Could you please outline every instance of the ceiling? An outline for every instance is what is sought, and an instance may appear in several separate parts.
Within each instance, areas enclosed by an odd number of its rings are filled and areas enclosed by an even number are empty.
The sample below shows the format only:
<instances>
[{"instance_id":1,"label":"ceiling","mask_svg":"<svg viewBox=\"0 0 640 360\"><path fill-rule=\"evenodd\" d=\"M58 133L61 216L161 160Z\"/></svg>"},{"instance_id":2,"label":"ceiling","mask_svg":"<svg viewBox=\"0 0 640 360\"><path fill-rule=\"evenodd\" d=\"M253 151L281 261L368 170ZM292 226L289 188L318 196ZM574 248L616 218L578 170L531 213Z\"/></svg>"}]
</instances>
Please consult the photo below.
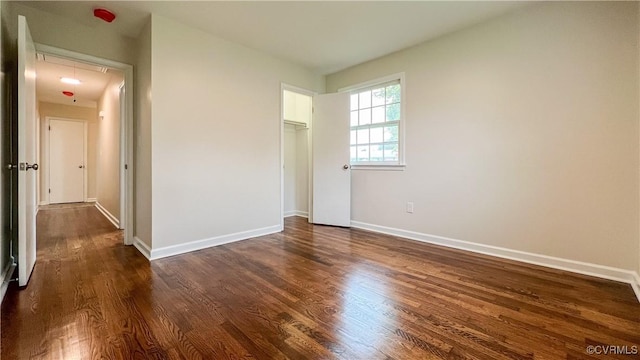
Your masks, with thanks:
<instances>
[{"instance_id":1,"label":"ceiling","mask_svg":"<svg viewBox=\"0 0 640 360\"><path fill-rule=\"evenodd\" d=\"M217 36L301 65L318 73L327 74L392 53L434 38L481 22L528 4L526 1L287 1L280 2L259 1L24 1L23 5L71 18L80 23L106 31L112 31L134 38L138 36L151 12L197 28ZM97 7L105 7L118 15L117 19L110 25L92 17L92 10Z\"/></svg>"},{"instance_id":2,"label":"ceiling","mask_svg":"<svg viewBox=\"0 0 640 360\"><path fill-rule=\"evenodd\" d=\"M122 73L116 70L109 69L98 66L72 61L47 55L43 55L39 54L36 64L36 92L38 101L95 108L108 83L114 76L118 80L123 78ZM80 80L82 84L76 85L71 85L63 83L59 80L63 77L74 78ZM62 91L70 91L74 93L75 97L70 97L63 94Z\"/></svg>"}]
</instances>

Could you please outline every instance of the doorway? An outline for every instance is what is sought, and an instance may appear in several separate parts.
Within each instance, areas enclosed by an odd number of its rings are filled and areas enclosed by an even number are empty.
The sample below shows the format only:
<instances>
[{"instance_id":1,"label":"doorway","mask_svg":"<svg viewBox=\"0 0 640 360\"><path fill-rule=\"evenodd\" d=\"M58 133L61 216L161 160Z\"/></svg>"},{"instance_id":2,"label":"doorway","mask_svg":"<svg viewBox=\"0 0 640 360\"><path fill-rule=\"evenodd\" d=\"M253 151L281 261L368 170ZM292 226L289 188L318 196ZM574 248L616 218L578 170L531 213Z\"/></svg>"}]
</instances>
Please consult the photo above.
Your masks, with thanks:
<instances>
[{"instance_id":1,"label":"doorway","mask_svg":"<svg viewBox=\"0 0 640 360\"><path fill-rule=\"evenodd\" d=\"M282 195L281 203L282 215L282 229L284 229L284 217L296 216L309 218L310 200L310 145L313 92L282 83L281 92L281 112L282 131L281 135L282 143L282 171L281 175Z\"/></svg>"},{"instance_id":2,"label":"doorway","mask_svg":"<svg viewBox=\"0 0 640 360\"><path fill-rule=\"evenodd\" d=\"M53 81L58 87L51 91L38 92L40 122L41 128L38 141L42 140L40 158L45 163L50 160L47 168L43 167L40 191L40 204L75 202L94 202L97 209L118 228L124 230L124 244L129 245L133 243L132 219L133 213L133 181L131 167L133 156L133 101L132 97L133 79L133 67L129 65L36 43L37 60L45 59L58 65L66 65L69 73L64 82L61 75L54 76ZM69 123L74 121L85 124L84 161L73 166L84 173L83 196L79 198L77 192L71 197L58 198L53 187L49 195L49 188L56 185L54 178L45 179L44 174L49 173L50 177L55 176L55 155L52 151L57 148L55 143L44 143L56 139L48 134L50 122L63 120ZM65 186L76 181L65 174L63 177ZM59 110L63 105L67 114L62 116L51 113ZM92 86L92 81L101 77L107 81ZM98 96L82 96L83 92L99 92ZM70 164L78 160L70 158L62 162ZM54 95L63 100L53 102ZM61 123L53 122L52 130ZM38 73L38 82L45 77Z\"/></svg>"},{"instance_id":3,"label":"doorway","mask_svg":"<svg viewBox=\"0 0 640 360\"><path fill-rule=\"evenodd\" d=\"M48 153L49 157L48 162L43 162L43 170L48 169L48 174L44 171L40 172L41 177L48 176L48 186L49 204L84 202L87 200L86 168L87 134L87 123L83 121L54 118L47 118L48 125L47 129L49 149Z\"/></svg>"}]
</instances>

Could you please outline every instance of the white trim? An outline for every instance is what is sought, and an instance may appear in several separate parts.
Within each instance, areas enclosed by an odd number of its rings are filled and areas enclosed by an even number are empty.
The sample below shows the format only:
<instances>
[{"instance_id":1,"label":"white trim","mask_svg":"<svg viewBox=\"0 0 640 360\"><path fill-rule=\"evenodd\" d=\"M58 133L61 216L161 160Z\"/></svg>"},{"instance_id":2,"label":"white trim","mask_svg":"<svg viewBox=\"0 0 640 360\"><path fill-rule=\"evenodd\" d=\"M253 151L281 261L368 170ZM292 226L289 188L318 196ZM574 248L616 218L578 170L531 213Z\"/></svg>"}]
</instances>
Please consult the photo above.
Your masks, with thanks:
<instances>
[{"instance_id":1,"label":"white trim","mask_svg":"<svg viewBox=\"0 0 640 360\"><path fill-rule=\"evenodd\" d=\"M121 213L125 227L124 232L124 244L129 246L133 244L133 177L134 166L133 155L134 124L133 111L134 78L133 75L133 65L119 62L64 49L37 43L35 45L37 53L47 54L96 65L117 69L123 71L124 75L126 118L120 120L121 128L121 154L125 154L121 158L120 170L125 173L124 178L127 180L120 184L126 188L121 192L121 196L125 196L120 201L125 204L125 212ZM127 164L128 170L123 169Z\"/></svg>"},{"instance_id":2,"label":"white trim","mask_svg":"<svg viewBox=\"0 0 640 360\"><path fill-rule=\"evenodd\" d=\"M390 164L368 165L362 165L355 164L351 165L351 170L365 170L388 171L404 171L406 168L406 164Z\"/></svg>"},{"instance_id":3,"label":"white trim","mask_svg":"<svg viewBox=\"0 0 640 360\"><path fill-rule=\"evenodd\" d=\"M150 256L150 260L154 260L162 258L186 253L198 250L234 242L275 233L282 231L281 230L281 224L271 226L247 231L246 231L225 235L199 240L193 241L187 243L159 248L155 249L151 249Z\"/></svg>"},{"instance_id":4,"label":"white trim","mask_svg":"<svg viewBox=\"0 0 640 360\"><path fill-rule=\"evenodd\" d=\"M96 201L94 206L117 228L120 229L119 222L119 220L105 208L98 202Z\"/></svg>"},{"instance_id":5,"label":"white trim","mask_svg":"<svg viewBox=\"0 0 640 360\"><path fill-rule=\"evenodd\" d=\"M351 220L352 227L400 237L443 246L522 262L556 269L627 283L631 285L640 303L640 278L636 272L612 267L555 257L499 247L460 240L450 238L377 225Z\"/></svg>"},{"instance_id":6,"label":"white trim","mask_svg":"<svg viewBox=\"0 0 640 360\"><path fill-rule=\"evenodd\" d=\"M49 202L45 201L40 201L39 204L39 206L42 206L49 205Z\"/></svg>"},{"instance_id":7,"label":"white trim","mask_svg":"<svg viewBox=\"0 0 640 360\"><path fill-rule=\"evenodd\" d=\"M87 198L86 202L97 202L97 198Z\"/></svg>"},{"instance_id":8,"label":"white trim","mask_svg":"<svg viewBox=\"0 0 640 360\"><path fill-rule=\"evenodd\" d=\"M633 279L631 283L631 285L639 302L640 302L640 274L639 276L638 272L634 272L633 275Z\"/></svg>"},{"instance_id":9,"label":"white trim","mask_svg":"<svg viewBox=\"0 0 640 360\"><path fill-rule=\"evenodd\" d=\"M148 245L141 240L141 239L136 236L134 236L134 240L133 244L134 246L145 258L150 259L151 257L151 250Z\"/></svg>"},{"instance_id":10,"label":"white trim","mask_svg":"<svg viewBox=\"0 0 640 360\"><path fill-rule=\"evenodd\" d=\"M288 211L284 213L284 217L291 217L296 216L306 218L308 218L308 212L304 211L296 210L292 210L294 211Z\"/></svg>"},{"instance_id":11,"label":"white trim","mask_svg":"<svg viewBox=\"0 0 640 360\"><path fill-rule=\"evenodd\" d=\"M119 137L118 141L119 161L119 180L120 184L119 189L119 212L121 216L119 223L121 229L127 229L127 227L132 227L132 223L127 223L127 217L122 215L127 213L127 211L125 199L127 199L126 186L123 185L127 183L126 175L127 175L123 164L127 164L126 151L125 142L121 139L126 139L126 131L125 126L122 126L123 122L123 119L126 119L126 103L127 95L125 85L125 80L119 85L118 100L119 104Z\"/></svg>"},{"instance_id":12,"label":"white trim","mask_svg":"<svg viewBox=\"0 0 640 360\"><path fill-rule=\"evenodd\" d=\"M2 280L2 284L0 286L0 304L1 304L7 291L8 287L9 284L11 280L11 276L15 269L16 265L12 259L7 265L0 276L0 280Z\"/></svg>"}]
</instances>

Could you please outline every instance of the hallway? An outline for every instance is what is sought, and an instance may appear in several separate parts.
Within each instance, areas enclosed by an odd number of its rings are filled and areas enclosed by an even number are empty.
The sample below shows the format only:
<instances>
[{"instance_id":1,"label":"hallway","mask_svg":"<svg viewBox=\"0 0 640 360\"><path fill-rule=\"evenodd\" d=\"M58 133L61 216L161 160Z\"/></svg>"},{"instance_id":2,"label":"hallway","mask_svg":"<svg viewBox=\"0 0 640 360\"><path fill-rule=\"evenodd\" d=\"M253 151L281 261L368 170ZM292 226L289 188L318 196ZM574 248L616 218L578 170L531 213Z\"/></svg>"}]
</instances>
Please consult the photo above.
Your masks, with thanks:
<instances>
[{"instance_id":1,"label":"hallway","mask_svg":"<svg viewBox=\"0 0 640 360\"><path fill-rule=\"evenodd\" d=\"M134 290L131 278L145 276L141 271L149 268L147 260L139 254L135 248L123 246L122 231L118 230L91 204L66 204L45 206L39 212L37 218L37 262L27 289L17 292L14 282L2 305L2 359L24 359L32 357L50 359L82 359L93 358L98 353L88 354L89 349L107 354L115 350L108 350L121 341L115 334L131 332L131 328L114 328L111 319L123 320L128 318L126 300ZM110 306L118 304L123 307L117 309ZM138 273L130 273L136 268Z\"/></svg>"}]
</instances>

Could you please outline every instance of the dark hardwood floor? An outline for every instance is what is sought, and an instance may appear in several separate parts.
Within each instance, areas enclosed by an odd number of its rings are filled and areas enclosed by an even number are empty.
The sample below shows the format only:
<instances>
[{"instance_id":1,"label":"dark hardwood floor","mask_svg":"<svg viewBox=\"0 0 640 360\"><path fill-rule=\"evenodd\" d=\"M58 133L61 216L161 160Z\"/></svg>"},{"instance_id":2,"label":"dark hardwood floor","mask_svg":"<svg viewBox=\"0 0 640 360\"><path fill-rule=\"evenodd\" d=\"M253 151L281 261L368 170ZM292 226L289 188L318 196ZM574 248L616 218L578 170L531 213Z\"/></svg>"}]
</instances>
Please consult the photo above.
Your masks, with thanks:
<instances>
[{"instance_id":1,"label":"dark hardwood floor","mask_svg":"<svg viewBox=\"0 0 640 360\"><path fill-rule=\"evenodd\" d=\"M1 359L235 359L244 358L273 359L574 359L635 358L639 355L588 355L587 345L627 345L629 352L640 343L640 307L629 285L420 243L358 230L308 225L303 218L287 218L286 232L225 245L149 263L135 248L122 245L122 235L93 207L79 207L40 211L38 218L38 260L29 286L24 290L10 289L2 305Z\"/></svg>"}]
</instances>

